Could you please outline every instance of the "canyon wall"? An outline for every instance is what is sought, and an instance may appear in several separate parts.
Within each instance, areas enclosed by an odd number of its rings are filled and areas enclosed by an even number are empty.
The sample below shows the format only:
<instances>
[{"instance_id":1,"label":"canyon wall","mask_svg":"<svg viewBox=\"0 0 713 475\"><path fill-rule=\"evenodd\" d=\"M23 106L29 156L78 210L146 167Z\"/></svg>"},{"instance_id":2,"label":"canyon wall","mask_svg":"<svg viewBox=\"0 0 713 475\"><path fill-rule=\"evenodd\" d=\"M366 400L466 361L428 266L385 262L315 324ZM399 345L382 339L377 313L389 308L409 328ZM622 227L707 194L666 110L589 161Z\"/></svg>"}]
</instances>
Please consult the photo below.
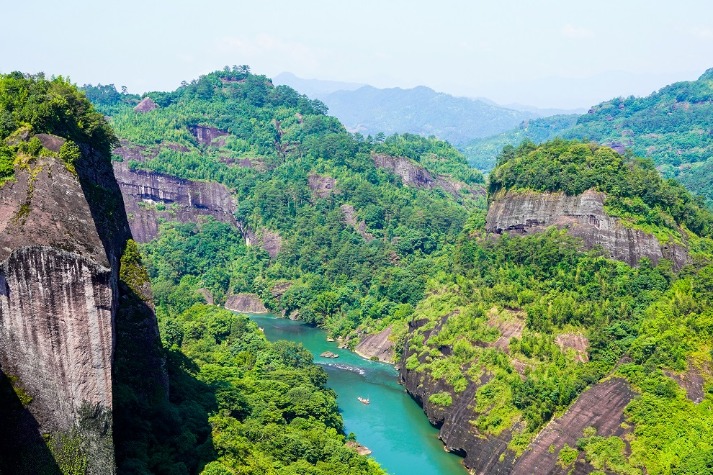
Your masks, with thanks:
<instances>
[{"instance_id":1,"label":"canyon wall","mask_svg":"<svg viewBox=\"0 0 713 475\"><path fill-rule=\"evenodd\" d=\"M158 173L141 170L130 170L126 162L113 162L114 172L121 191L133 236L139 242L148 242L157 236L160 220L187 222L197 222L202 216L211 216L219 221L235 224L234 213L236 209L235 203L228 189L219 183L192 181Z\"/></svg>"},{"instance_id":2,"label":"canyon wall","mask_svg":"<svg viewBox=\"0 0 713 475\"><path fill-rule=\"evenodd\" d=\"M527 191L515 192L511 191L498 195L490 205L487 216L486 232L497 234L505 233L524 234L543 231L551 225L567 229L570 234L582 239L586 248L601 247L608 257L625 262L630 265L637 265L640 259L647 258L656 263L663 258L671 260L675 269L679 269L689 260L685 246L673 242L662 243L653 235L624 225L620 219L610 216L604 211L605 194L592 190L588 190L580 195L568 196L561 193L543 193Z\"/></svg>"},{"instance_id":3,"label":"canyon wall","mask_svg":"<svg viewBox=\"0 0 713 475\"><path fill-rule=\"evenodd\" d=\"M3 402L0 412L0 471L20 474L78 470L90 474L115 474L114 429L116 379L114 364L116 352L135 341L142 342L141 354L133 355L143 367L139 375L145 385L165 399L168 389L155 316L150 301L142 301L143 313L132 313L124 308L124 319L119 319L128 289L120 281L120 264L127 242L131 236L120 192L108 158L84 146L81 157L72 167L53 157L29 159L15 168L15 178L0 187L0 396ZM125 328L130 317L138 330L119 336L117 328ZM59 144L63 138L51 136Z\"/></svg>"}]
</instances>

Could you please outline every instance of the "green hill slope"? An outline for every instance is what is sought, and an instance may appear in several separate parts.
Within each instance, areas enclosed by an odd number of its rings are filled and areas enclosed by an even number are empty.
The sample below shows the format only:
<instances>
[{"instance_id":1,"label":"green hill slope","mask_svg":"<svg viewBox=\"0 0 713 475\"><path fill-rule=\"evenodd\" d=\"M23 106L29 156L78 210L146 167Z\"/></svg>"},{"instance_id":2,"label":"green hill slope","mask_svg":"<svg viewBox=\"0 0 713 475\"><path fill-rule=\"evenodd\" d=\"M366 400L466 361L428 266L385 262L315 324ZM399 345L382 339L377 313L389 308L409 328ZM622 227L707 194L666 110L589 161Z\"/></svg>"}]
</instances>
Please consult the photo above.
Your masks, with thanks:
<instances>
[{"instance_id":1,"label":"green hill slope","mask_svg":"<svg viewBox=\"0 0 713 475\"><path fill-rule=\"evenodd\" d=\"M679 82L665 87L647 97L617 98L592 107L588 113L578 117L575 124L571 116L537 119L524 124L518 129L490 138L476 141L465 147L465 154L484 171L493 161L498 147L507 144L516 145L524 139L540 142L555 137L588 140L611 146L619 151L630 150L634 155L650 157L664 176L676 178L694 193L703 195L708 201L713 200L713 166L710 161L713 153L713 74L710 69L696 81Z\"/></svg>"},{"instance_id":2,"label":"green hill slope","mask_svg":"<svg viewBox=\"0 0 713 475\"><path fill-rule=\"evenodd\" d=\"M710 286L713 240L688 235L694 262L675 275L664 260L656 268L645 262L636 268L604 258L597 250L583 251L580 241L555 228L519 237L505 235L494 239L477 228L461 235L445 271L429 282L426 296L413 313L401 372L408 389L422 399L429 418L449 422L453 414L476 434L469 440L451 428L445 435L446 444L466 451L466 464L478 471L529 473L535 462L540 470L556 469L599 470L615 473L671 473L706 473L713 461L710 427L713 380L711 345L713 290ZM662 181L651 166L636 160L624 160L610 149L575 142L555 141L538 146L527 144L505 150L490 178L490 199L496 199L504 189L578 193L590 188L605 190L613 199L640 203L634 214L640 217L664 216L674 227L691 215L702 218L701 233L710 235L711 214L700 207L678 183ZM618 410L601 417L605 407L589 410L578 403L591 405L606 392L610 409L623 400ZM485 448L502 453L499 461L478 456ZM559 437L549 439L551 430L558 431ZM696 379L696 388L683 381Z\"/></svg>"}]
</instances>

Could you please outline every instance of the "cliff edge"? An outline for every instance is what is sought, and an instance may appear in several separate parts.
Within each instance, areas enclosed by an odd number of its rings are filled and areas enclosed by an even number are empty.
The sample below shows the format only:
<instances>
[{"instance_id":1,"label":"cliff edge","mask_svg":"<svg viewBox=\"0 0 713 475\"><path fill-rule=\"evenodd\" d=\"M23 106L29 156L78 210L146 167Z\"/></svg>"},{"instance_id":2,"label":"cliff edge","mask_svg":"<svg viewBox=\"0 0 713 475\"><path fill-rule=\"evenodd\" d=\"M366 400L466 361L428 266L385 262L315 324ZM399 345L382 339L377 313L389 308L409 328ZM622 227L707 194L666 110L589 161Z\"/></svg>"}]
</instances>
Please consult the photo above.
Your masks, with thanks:
<instances>
[{"instance_id":1,"label":"cliff edge","mask_svg":"<svg viewBox=\"0 0 713 475\"><path fill-rule=\"evenodd\" d=\"M581 238L586 248L601 247L608 257L625 262L630 265L637 265L642 258L648 258L655 264L662 259L669 259L677 270L688 262L688 253L686 247L681 244L660 242L654 235L624 225L621 220L606 213L604 207L606 194L590 189L578 195L570 196L560 193L548 193L529 191L509 191L499 193L489 206L486 222L486 232L497 234L507 232L521 235L529 233L543 231L550 226L554 226L565 229L573 236Z\"/></svg>"}]
</instances>

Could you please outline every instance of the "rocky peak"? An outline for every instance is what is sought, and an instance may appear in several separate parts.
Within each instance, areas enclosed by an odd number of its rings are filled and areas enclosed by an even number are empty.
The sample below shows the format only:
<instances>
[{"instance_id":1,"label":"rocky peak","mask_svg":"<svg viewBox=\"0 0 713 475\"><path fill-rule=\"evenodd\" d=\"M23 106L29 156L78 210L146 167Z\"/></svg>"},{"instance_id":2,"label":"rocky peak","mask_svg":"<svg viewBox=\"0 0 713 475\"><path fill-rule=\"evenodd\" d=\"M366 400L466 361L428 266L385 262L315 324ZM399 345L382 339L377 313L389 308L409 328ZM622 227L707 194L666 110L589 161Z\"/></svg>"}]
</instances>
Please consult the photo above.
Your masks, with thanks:
<instances>
[{"instance_id":1,"label":"rocky peak","mask_svg":"<svg viewBox=\"0 0 713 475\"><path fill-rule=\"evenodd\" d=\"M571 235L581 238L586 248L601 247L608 257L625 262L630 265L637 265L641 258L648 258L655 264L661 259L668 259L672 261L675 268L681 268L688 260L687 250L683 245L674 243L662 243L654 236L637 229L628 228L617 218L609 216L604 210L605 194L590 189L579 195L569 196L562 193L544 193L529 191L510 191L498 194L489 207L486 223L486 231L495 234L507 232L521 235L534 232L540 232L551 226L567 229Z\"/></svg>"},{"instance_id":2,"label":"rocky peak","mask_svg":"<svg viewBox=\"0 0 713 475\"><path fill-rule=\"evenodd\" d=\"M150 97L146 97L142 100L135 106L134 111L141 113L149 112L158 108L158 106Z\"/></svg>"}]
</instances>

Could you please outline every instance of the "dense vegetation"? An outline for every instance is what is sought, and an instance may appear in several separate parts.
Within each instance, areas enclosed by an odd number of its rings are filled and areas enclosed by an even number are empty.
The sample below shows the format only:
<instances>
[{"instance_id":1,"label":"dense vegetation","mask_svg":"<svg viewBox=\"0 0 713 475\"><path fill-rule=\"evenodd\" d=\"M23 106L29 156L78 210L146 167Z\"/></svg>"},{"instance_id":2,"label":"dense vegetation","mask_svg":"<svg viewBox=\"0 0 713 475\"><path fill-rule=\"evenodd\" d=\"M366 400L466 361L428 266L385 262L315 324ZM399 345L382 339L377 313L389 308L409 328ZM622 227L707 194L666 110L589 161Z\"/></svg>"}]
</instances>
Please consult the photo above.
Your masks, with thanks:
<instances>
[{"instance_id":1,"label":"dense vegetation","mask_svg":"<svg viewBox=\"0 0 713 475\"><path fill-rule=\"evenodd\" d=\"M427 297L417 305L411 319L421 325L409 340L408 369L429 374L434 379L445 382L452 390L435 394L432 402L447 406L474 381L487 374L491 377L478 388L472 423L484 437L513 433L508 447L519 455L548 420L560 414L587 388L610 377L624 377L638 393L625 411L631 452L624 450L624 439L599 436L591 428L584 431L577 447L564 448L558 455L563 465L571 465L580 453L598 469L618 473L709 473L713 467L713 448L710 429L713 404L713 346L712 240L700 238L692 265L675 274L666 260L653 267L644 260L637 269L603 258L595 250L582 254L578 241L555 229L531 236L490 239L477 226L462 235L440 273L428 283ZM528 142L517 149L506 148L490 178L490 191L497 194L501 189L523 189L577 193L591 187L611 192L615 198L640 202L638 213L655 211L682 224L710 234L710 213L700 207L678 183L661 180L650 165L637 159L626 160L607 148L575 142L555 141L538 147ZM679 374L698 375L704 381L699 404L694 403L670 376ZM686 220L697 215L705 224L697 226ZM506 330L515 335L504 341L500 338ZM425 338L436 327L437 333Z\"/></svg>"},{"instance_id":2,"label":"dense vegetation","mask_svg":"<svg viewBox=\"0 0 713 475\"><path fill-rule=\"evenodd\" d=\"M108 156L110 148L115 142L116 138L104 119L81 92L67 80L61 77L46 79L43 74L31 75L14 72L6 75L0 75L0 185L15 176L15 166L25 166L32 158L40 156L59 156L70 168L80 156L79 145L91 146L104 156ZM58 152L54 153L43 146L36 134L52 134L66 139Z\"/></svg>"},{"instance_id":3,"label":"dense vegetation","mask_svg":"<svg viewBox=\"0 0 713 475\"><path fill-rule=\"evenodd\" d=\"M206 289L219 303L231 292L255 292L275 311L296 312L306 321L324 326L334 335L348 335L356 328L374 330L393 325L399 351L406 341L408 322L426 323L408 337L407 367L445 383L429 401L446 409L471 382L488 373L490 379L477 390L475 412L466 416L484 437L513 433L509 448L520 454L547 422L563 412L585 389L612 376L626 378L638 394L626 409L628 452L622 439L584 430L577 446L561 450L557 457L565 467L581 454L597 469L618 473L703 473L713 467L711 354L713 275L710 213L676 182L661 179L649 161L616 154L606 147L560 140L537 146L531 143L504 149L488 184L492 199L503 190L535 190L576 194L592 187L608 194L607 211L662 237L687 240L693 260L676 275L665 259L655 267L645 260L636 269L581 249L580 242L557 229L531 236L490 238L484 235L484 204L467 191L458 195L403 185L396 176L374 166L372 153L406 157L414 164L476 186L483 179L464 166L463 157L443 142L407 135L378 139L348 134L339 123L324 114L324 107L241 67L209 74L170 93L149 93L160 108L141 114L132 111L138 99L127 94L100 94L125 147L134 146L144 157L131 165L195 179L215 180L226 184L239 199L237 218L247 229L279 232L284 243L275 258L257 246L248 246L232 226L211 221L195 224L164 223L158 239L144 246L148 271L154 285L164 343L171 351L174 410L188 433L171 447L203 447L185 455L188 471L205 466L206 473L234 473L238 466L259 469L270 466L284 473L310 473L299 464L315 464L309 470L376 470L357 458L343 459L339 466L317 447L346 450L330 394L323 389L322 373L309 366L309 357L298 346L266 343L246 319L203 304ZM703 378L702 402L694 404L670 376L688 372ZM218 129L228 134L203 144L190 128L199 125ZM311 176L335 178L334 191L321 195L309 185ZM287 399L280 377L293 382L303 392ZM352 206L362 229L347 222L343 205ZM513 330L515 337L499 342L505 328ZM307 461L296 461L295 450L310 454ZM212 413L211 427L186 423L204 421Z\"/></svg>"},{"instance_id":4,"label":"dense vegetation","mask_svg":"<svg viewBox=\"0 0 713 475\"><path fill-rule=\"evenodd\" d=\"M112 115L112 123L122 139L140 148L146 159L130 166L147 168L186 178L220 181L234 191L239 204L237 218L248 230L278 232L283 242L281 252L274 260L257 247L246 248L236 233L217 224L198 227L170 226L148 250L156 264L151 270L159 300L180 284L209 289L219 303L230 292L256 292L273 310L298 311L303 320L325 326L334 334L345 335L366 319L380 319L407 311L421 299L432 256L454 240L472 209L481 203L470 190L483 182L482 175L467 166L465 159L446 142L411 135L395 136L382 141L347 133L336 120L325 115L324 106L284 86L273 87L267 78L251 74L242 66L212 73L169 93L148 94L161 107L143 115L132 110L137 98L126 94L101 92L107 87L85 87L90 96L102 98L97 107ZM373 164L372 152L402 157L437 174L446 174L463 183L463 193L456 198L442 191L403 186L398 178ZM200 143L190 130L197 125L216 128L228 134L208 144ZM322 197L309 188L310 178L337 180L333 192ZM289 282L291 286L279 300L274 298L272 290ZM356 222L365 225L362 233L345 219L351 207Z\"/></svg>"},{"instance_id":5,"label":"dense vegetation","mask_svg":"<svg viewBox=\"0 0 713 475\"><path fill-rule=\"evenodd\" d=\"M516 145L525 138L538 143L556 137L588 140L628 149L635 155L650 157L665 177L676 178L690 190L705 197L709 202L713 201L713 167L710 162L713 151L713 76L709 70L696 81L680 82L665 87L647 97L618 98L596 105L587 113L577 118L575 123L567 116L538 119L522 125L519 129L483 140L477 140L465 148L470 160L476 161L487 170L494 165L494 159L499 148L507 144Z\"/></svg>"}]
</instances>

